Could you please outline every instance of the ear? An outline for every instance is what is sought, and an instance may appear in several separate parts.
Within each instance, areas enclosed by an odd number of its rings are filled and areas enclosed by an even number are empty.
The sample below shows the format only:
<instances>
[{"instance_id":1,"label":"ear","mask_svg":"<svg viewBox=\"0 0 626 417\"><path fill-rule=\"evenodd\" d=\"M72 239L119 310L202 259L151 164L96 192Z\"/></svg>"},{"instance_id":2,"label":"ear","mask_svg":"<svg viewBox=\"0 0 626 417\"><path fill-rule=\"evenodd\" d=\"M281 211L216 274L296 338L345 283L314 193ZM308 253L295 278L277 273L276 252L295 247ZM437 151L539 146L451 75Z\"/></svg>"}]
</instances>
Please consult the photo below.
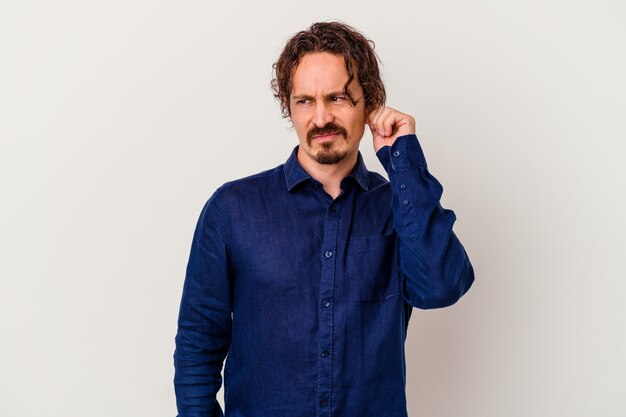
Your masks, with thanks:
<instances>
[{"instance_id":1,"label":"ear","mask_svg":"<svg viewBox=\"0 0 626 417\"><path fill-rule=\"evenodd\" d=\"M377 107L377 106L370 103L370 104L365 103L365 110L366 120L370 115Z\"/></svg>"}]
</instances>

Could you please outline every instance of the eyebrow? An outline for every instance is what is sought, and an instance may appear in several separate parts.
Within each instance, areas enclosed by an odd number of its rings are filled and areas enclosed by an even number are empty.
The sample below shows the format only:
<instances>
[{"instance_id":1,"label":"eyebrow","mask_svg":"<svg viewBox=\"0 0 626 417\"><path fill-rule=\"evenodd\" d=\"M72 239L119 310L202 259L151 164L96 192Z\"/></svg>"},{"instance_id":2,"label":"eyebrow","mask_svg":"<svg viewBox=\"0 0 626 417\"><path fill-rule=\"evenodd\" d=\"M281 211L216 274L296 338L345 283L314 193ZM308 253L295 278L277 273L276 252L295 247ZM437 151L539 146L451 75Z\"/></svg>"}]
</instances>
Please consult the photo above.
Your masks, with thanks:
<instances>
[{"instance_id":1,"label":"eyebrow","mask_svg":"<svg viewBox=\"0 0 626 417\"><path fill-rule=\"evenodd\" d=\"M303 94L299 95L294 95L293 98L294 100L305 99L313 99L314 97L309 95ZM326 94L324 97L338 96L343 95L347 95L342 91L337 91Z\"/></svg>"}]
</instances>

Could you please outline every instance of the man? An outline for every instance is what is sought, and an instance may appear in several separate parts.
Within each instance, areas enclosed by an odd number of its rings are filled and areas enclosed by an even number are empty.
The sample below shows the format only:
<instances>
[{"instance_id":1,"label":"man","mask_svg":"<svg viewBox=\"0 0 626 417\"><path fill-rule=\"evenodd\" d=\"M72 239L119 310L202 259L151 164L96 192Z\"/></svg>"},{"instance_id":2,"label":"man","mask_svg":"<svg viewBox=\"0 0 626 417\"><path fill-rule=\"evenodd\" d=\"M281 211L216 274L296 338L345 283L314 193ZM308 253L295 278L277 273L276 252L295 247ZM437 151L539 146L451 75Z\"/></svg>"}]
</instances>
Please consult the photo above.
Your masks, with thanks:
<instances>
[{"instance_id":1,"label":"man","mask_svg":"<svg viewBox=\"0 0 626 417\"><path fill-rule=\"evenodd\" d=\"M373 48L364 36L345 24L317 23L290 39L274 67L276 76L272 84L285 116L291 120L300 141L284 165L222 185L203 207L193 238L180 309L175 354L175 387L179 417L224 415L215 397L222 383L221 371L224 360L225 415L235 417L281 417L328 416L357 417L406 416L404 343L412 307L426 309L450 306L470 288L475 276L467 254L452 229L456 214L440 205L442 186L429 172L415 133L415 118L384 105L385 93ZM390 180L366 169L358 149L366 124L372 135L376 153Z\"/></svg>"}]
</instances>

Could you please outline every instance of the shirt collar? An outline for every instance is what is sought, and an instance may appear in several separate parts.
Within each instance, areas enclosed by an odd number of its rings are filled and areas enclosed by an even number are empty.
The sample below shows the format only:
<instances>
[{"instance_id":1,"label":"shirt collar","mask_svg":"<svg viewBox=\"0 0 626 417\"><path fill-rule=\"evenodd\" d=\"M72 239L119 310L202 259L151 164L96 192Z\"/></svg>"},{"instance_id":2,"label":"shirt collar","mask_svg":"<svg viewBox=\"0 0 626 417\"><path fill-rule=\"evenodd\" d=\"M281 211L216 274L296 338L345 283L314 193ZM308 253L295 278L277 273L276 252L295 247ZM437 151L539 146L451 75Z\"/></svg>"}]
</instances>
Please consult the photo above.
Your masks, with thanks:
<instances>
[{"instance_id":1,"label":"shirt collar","mask_svg":"<svg viewBox=\"0 0 626 417\"><path fill-rule=\"evenodd\" d=\"M288 191L291 191L295 186L308 179L312 178L302 167L297 159L297 154L299 145L296 145L283 167ZM368 190L368 171L359 150L358 152L356 165L348 177L353 177L359 185L366 191Z\"/></svg>"}]
</instances>

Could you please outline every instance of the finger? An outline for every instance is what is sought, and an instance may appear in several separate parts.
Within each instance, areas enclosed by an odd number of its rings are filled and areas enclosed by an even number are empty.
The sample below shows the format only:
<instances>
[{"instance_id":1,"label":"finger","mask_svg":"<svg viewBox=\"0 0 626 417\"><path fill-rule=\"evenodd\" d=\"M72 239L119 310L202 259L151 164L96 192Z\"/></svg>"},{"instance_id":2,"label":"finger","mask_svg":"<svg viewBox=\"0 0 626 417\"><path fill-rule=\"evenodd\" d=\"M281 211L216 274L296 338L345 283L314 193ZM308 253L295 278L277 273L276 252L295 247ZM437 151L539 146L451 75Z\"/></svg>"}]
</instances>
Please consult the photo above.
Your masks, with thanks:
<instances>
[{"instance_id":1,"label":"finger","mask_svg":"<svg viewBox=\"0 0 626 417\"><path fill-rule=\"evenodd\" d=\"M382 136L387 137L391 136L398 130L399 126L403 124L403 114L397 111L392 111L387 114L379 120L379 128L382 132Z\"/></svg>"},{"instance_id":2,"label":"finger","mask_svg":"<svg viewBox=\"0 0 626 417\"><path fill-rule=\"evenodd\" d=\"M368 118L368 125L370 125L370 127L375 127L378 120L380 116L386 108L383 106L375 109L371 112Z\"/></svg>"},{"instance_id":3,"label":"finger","mask_svg":"<svg viewBox=\"0 0 626 417\"><path fill-rule=\"evenodd\" d=\"M369 123L367 124L371 134L374 137L376 135L376 131L375 128L373 128Z\"/></svg>"},{"instance_id":4,"label":"finger","mask_svg":"<svg viewBox=\"0 0 626 417\"><path fill-rule=\"evenodd\" d=\"M373 118L373 122L370 125L376 132L379 135L385 137L384 125L384 121L389 115L389 114L393 113L393 109L386 107L381 107L379 111L378 110Z\"/></svg>"},{"instance_id":5,"label":"finger","mask_svg":"<svg viewBox=\"0 0 626 417\"><path fill-rule=\"evenodd\" d=\"M377 120L380 118L381 114L385 111L386 107L384 106L383 105L380 109L380 110L377 114L376 118L374 122L376 125Z\"/></svg>"}]
</instances>

